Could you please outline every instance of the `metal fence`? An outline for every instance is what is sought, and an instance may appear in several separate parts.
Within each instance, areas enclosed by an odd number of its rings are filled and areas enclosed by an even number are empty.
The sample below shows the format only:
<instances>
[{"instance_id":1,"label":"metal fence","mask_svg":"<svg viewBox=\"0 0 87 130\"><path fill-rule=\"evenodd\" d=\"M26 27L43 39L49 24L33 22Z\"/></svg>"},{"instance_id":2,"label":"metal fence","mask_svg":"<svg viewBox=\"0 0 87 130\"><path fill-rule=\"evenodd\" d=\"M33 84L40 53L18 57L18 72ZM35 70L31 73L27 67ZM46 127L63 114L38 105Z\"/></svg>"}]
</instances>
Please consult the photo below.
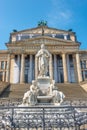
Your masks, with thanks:
<instances>
[{"instance_id":1,"label":"metal fence","mask_svg":"<svg viewBox=\"0 0 87 130\"><path fill-rule=\"evenodd\" d=\"M50 107L45 106L43 107L37 106L33 107L0 107L0 130L87 130L87 106L64 106L59 107L49 106Z\"/></svg>"}]
</instances>

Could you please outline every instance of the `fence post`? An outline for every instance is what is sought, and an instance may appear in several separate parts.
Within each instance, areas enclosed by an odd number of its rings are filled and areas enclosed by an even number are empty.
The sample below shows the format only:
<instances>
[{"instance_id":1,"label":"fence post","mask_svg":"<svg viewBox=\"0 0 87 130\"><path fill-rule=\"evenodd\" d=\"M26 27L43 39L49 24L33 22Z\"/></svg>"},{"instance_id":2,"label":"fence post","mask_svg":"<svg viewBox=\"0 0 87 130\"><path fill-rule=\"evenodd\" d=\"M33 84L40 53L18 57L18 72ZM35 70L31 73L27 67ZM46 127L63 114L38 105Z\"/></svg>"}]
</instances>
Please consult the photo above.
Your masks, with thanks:
<instances>
[{"instance_id":1,"label":"fence post","mask_svg":"<svg viewBox=\"0 0 87 130\"><path fill-rule=\"evenodd\" d=\"M75 108L73 106L73 108L74 120L75 130L77 130L76 118L74 117L76 117L75 114Z\"/></svg>"},{"instance_id":2,"label":"fence post","mask_svg":"<svg viewBox=\"0 0 87 130\"><path fill-rule=\"evenodd\" d=\"M14 117L13 119L14 113L14 108L12 108L12 127L14 127L14 122L13 124Z\"/></svg>"},{"instance_id":3,"label":"fence post","mask_svg":"<svg viewBox=\"0 0 87 130\"><path fill-rule=\"evenodd\" d=\"M42 122L43 120L42 125L43 128L41 129L45 130L45 111L43 107L42 109L43 113Z\"/></svg>"}]
</instances>

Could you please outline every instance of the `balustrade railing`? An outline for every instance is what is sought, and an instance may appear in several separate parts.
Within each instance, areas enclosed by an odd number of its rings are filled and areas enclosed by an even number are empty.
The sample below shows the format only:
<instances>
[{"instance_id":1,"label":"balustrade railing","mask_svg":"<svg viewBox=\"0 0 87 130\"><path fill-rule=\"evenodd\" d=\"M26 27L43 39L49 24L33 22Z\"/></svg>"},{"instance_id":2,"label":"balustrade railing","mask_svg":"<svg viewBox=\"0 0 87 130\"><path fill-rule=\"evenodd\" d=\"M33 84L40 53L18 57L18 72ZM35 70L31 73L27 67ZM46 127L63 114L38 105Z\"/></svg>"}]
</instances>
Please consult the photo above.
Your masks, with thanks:
<instances>
[{"instance_id":1,"label":"balustrade railing","mask_svg":"<svg viewBox=\"0 0 87 130\"><path fill-rule=\"evenodd\" d=\"M0 130L87 130L87 106L62 106L56 107L52 106L48 107L49 106L45 107L36 106L34 107L0 107Z\"/></svg>"}]
</instances>

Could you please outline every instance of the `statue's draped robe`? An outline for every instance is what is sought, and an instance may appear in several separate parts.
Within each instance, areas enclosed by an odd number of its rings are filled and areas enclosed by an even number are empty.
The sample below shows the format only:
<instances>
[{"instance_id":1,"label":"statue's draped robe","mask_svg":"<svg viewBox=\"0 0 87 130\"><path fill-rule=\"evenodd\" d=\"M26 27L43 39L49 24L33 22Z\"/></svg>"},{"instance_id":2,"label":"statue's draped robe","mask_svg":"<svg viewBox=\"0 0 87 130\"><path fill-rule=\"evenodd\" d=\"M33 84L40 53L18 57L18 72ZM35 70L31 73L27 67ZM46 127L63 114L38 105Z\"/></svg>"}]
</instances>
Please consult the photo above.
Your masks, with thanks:
<instances>
[{"instance_id":1,"label":"statue's draped robe","mask_svg":"<svg viewBox=\"0 0 87 130\"><path fill-rule=\"evenodd\" d=\"M48 54L47 51L43 49L41 49L38 53L37 55L38 59L38 64L39 62L38 66L39 74L41 75L45 75L46 76L48 71L49 59L48 60L49 56L49 52Z\"/></svg>"}]
</instances>

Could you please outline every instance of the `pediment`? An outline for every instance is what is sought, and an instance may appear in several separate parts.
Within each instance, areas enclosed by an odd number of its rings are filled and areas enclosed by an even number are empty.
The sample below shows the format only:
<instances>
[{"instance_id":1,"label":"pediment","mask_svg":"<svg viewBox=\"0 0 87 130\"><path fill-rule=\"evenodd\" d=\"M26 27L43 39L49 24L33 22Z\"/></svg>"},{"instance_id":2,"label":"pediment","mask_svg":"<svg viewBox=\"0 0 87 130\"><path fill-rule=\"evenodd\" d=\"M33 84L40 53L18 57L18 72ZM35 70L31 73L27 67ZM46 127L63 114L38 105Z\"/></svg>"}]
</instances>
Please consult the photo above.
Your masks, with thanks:
<instances>
[{"instance_id":1,"label":"pediment","mask_svg":"<svg viewBox=\"0 0 87 130\"><path fill-rule=\"evenodd\" d=\"M72 33L74 32L65 31L67 30L62 30L54 28L46 27L40 26L42 27L38 27L30 29L19 31L18 31L14 33L11 34L13 35L17 34L15 35L20 34L42 34L42 28L44 30L44 34L67 34Z\"/></svg>"}]
</instances>

